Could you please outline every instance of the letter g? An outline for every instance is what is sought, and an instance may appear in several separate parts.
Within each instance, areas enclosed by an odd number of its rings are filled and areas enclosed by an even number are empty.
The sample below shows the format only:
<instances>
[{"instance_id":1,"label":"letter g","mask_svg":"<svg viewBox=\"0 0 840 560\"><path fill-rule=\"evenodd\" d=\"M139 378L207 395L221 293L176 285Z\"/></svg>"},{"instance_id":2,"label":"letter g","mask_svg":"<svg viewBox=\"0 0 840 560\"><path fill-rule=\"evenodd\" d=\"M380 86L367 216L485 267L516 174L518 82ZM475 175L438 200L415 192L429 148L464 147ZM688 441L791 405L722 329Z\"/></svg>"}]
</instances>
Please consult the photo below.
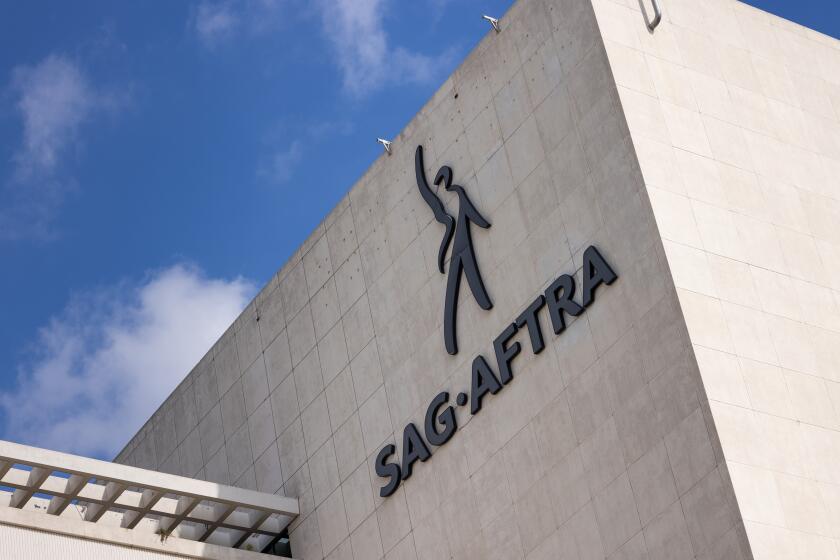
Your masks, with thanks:
<instances>
[{"instance_id":1,"label":"letter g","mask_svg":"<svg viewBox=\"0 0 840 560\"><path fill-rule=\"evenodd\" d=\"M448 406L438 417L438 411L442 405L448 402L449 396L448 392L441 392L430 403L426 413L424 426L426 439L431 445L440 446L446 443L454 434L457 429L457 423L453 406ZM444 428L438 431L438 422Z\"/></svg>"}]
</instances>

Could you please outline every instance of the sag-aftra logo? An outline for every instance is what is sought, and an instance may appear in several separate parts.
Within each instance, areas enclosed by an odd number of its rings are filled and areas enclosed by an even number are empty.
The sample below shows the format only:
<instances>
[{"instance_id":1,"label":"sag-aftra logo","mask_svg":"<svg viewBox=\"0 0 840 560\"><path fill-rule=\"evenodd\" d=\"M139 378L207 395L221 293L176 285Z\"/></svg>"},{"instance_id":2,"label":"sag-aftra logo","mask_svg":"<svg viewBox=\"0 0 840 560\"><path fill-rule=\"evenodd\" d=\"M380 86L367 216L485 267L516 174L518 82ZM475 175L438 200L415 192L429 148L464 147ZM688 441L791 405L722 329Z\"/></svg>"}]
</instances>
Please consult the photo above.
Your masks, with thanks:
<instances>
[{"instance_id":1,"label":"sag-aftra logo","mask_svg":"<svg viewBox=\"0 0 840 560\"><path fill-rule=\"evenodd\" d=\"M480 412L485 395L498 393L514 379L513 362L522 350L520 342L511 340L521 328L527 330L532 352L537 355L546 348L538 315L546 308L555 335L560 335L566 328L565 315L580 316L595 300L596 289L602 284L612 284L618 276L594 246L590 246L583 253L580 304L575 300L576 284L571 272L558 277L544 292L526 306L520 315L502 330L493 342L495 369L481 353L472 360L470 389L456 395L455 406L466 406L469 402L471 415ZM415 156L415 167L418 190L433 212L435 217L445 228L438 255L438 268L443 274L447 248L452 244L444 304L444 346L451 355L458 352L456 326L458 293L462 275L466 275L467 282L478 304L485 310L491 310L492 304L482 279L472 244L470 227L473 223L482 228L489 228L490 224L477 210L462 187L453 183L453 172L449 166L440 167L433 183L457 194L459 207L456 220L447 213L441 201L431 189L426 179L422 147L418 146ZM449 392L441 392L432 399L426 411L422 434L412 422L406 425L403 432L402 456L399 462L388 461L396 452L394 444L384 445L375 460L376 474L389 480L380 490L380 496L386 497L394 493L401 482L411 477L414 463L427 461L433 454L429 446L441 446L448 442L458 429L454 406L449 404Z\"/></svg>"},{"instance_id":2,"label":"sag-aftra logo","mask_svg":"<svg viewBox=\"0 0 840 560\"><path fill-rule=\"evenodd\" d=\"M437 221L445 225L445 230L438 253L438 265L440 272L444 274L444 264L447 248L454 235L454 240L448 272L444 308L444 339L447 352L453 355L458 353L456 331L457 301L462 274L466 274L468 284L478 304L485 310L491 309L492 305L483 282L472 243L471 228L472 222L484 229L490 228L490 223L481 215L472 203L462 186L452 184L452 169L448 166L442 166L436 175L434 184L439 186L442 181L446 190L455 192L458 197L458 216L456 221L447 213L440 200L429 187L425 174L422 146L418 146L415 155L415 169L418 187L422 196L432 210Z\"/></svg>"}]
</instances>

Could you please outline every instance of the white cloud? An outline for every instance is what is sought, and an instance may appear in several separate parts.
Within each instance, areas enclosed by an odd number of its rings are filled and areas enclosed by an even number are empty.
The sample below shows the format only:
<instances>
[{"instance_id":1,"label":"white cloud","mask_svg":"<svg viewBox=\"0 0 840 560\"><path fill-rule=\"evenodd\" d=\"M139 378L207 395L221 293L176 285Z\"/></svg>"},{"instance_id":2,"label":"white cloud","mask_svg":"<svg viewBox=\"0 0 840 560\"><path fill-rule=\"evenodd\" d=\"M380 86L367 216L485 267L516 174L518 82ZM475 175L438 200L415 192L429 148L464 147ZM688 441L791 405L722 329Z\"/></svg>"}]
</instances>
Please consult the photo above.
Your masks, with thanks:
<instances>
[{"instance_id":1,"label":"white cloud","mask_svg":"<svg viewBox=\"0 0 840 560\"><path fill-rule=\"evenodd\" d=\"M11 90L16 99L16 108L22 124L21 142L13 157L14 169L0 190L0 238L11 239L26 237L47 238L52 235L51 222L65 194L75 187L75 181L62 174L62 164L68 153L80 145L80 131L97 113L114 111L126 103L126 95L94 87L79 65L65 56L52 54L35 65L20 65L12 71Z\"/></svg>"},{"instance_id":2,"label":"white cloud","mask_svg":"<svg viewBox=\"0 0 840 560\"><path fill-rule=\"evenodd\" d=\"M235 36L241 32L257 35L273 28L280 22L280 16L281 0L202 0L194 10L191 20L191 25L204 46L211 48Z\"/></svg>"},{"instance_id":3,"label":"white cloud","mask_svg":"<svg viewBox=\"0 0 840 560\"><path fill-rule=\"evenodd\" d=\"M424 83L433 80L439 72L440 65L446 65L453 55L451 50L434 57L390 45L388 36L383 26L383 15L386 9L387 0L319 0L318 5L325 34L332 44L337 61L342 72L344 89L359 98L390 84L413 83Z\"/></svg>"},{"instance_id":4,"label":"white cloud","mask_svg":"<svg viewBox=\"0 0 840 560\"><path fill-rule=\"evenodd\" d=\"M273 153L260 170L260 174L266 177L275 183L282 184L287 183L292 177L298 165L303 157L303 149L301 141L295 139L287 148Z\"/></svg>"},{"instance_id":5,"label":"white cloud","mask_svg":"<svg viewBox=\"0 0 840 560\"><path fill-rule=\"evenodd\" d=\"M19 179L29 178L36 174L48 173L54 170L63 151L76 136L81 125L88 119L95 104L96 94L79 67L67 58L56 55L50 55L35 66L19 66L13 72L12 88L18 95L17 107L23 122L23 143L15 157L17 165L17 175Z\"/></svg>"},{"instance_id":6,"label":"white cloud","mask_svg":"<svg viewBox=\"0 0 840 560\"><path fill-rule=\"evenodd\" d=\"M243 309L254 292L253 284L243 279L223 280L206 278L196 267L176 265L152 274L141 284L122 284L73 298L61 314L53 318L40 331L33 357L19 368L18 387L0 392L0 407L5 417L5 438L48 448L107 458L111 458L143 424Z\"/></svg>"},{"instance_id":7,"label":"white cloud","mask_svg":"<svg viewBox=\"0 0 840 560\"><path fill-rule=\"evenodd\" d=\"M239 23L239 17L233 10L232 6L229 2L215 3L203 2L197 6L193 24L196 32L201 40L208 46L214 45L224 38L232 34Z\"/></svg>"},{"instance_id":8,"label":"white cloud","mask_svg":"<svg viewBox=\"0 0 840 560\"><path fill-rule=\"evenodd\" d=\"M265 147L265 152L260 158L257 169L257 176L276 184L286 184L292 179L305 156L314 150L327 139L348 136L354 131L353 122L342 119L298 122L294 123L280 122L270 128L263 140ZM289 142L290 137L295 139Z\"/></svg>"},{"instance_id":9,"label":"white cloud","mask_svg":"<svg viewBox=\"0 0 840 560\"><path fill-rule=\"evenodd\" d=\"M354 131L355 127L351 121L347 120L324 120L312 123L308 126L306 131L308 136L315 141L321 141L327 137L344 136L348 136Z\"/></svg>"}]
</instances>

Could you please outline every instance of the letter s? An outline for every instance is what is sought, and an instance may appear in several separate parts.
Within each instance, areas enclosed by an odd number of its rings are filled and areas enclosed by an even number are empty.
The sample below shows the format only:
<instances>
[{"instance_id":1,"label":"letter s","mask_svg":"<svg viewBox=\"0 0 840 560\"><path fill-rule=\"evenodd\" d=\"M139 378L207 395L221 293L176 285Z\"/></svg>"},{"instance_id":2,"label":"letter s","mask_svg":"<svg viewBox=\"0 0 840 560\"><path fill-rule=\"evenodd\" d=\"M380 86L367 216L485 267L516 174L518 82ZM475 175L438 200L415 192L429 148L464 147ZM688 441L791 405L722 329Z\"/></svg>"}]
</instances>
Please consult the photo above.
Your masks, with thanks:
<instances>
[{"instance_id":1,"label":"letter s","mask_svg":"<svg viewBox=\"0 0 840 560\"><path fill-rule=\"evenodd\" d=\"M395 463L390 463L386 462L387 458L395 454L395 446L392 444L388 444L381 449L376 459L375 466L375 470L378 476L391 479L386 485L380 488L380 496L384 498L389 496L397 490L401 480L401 470L399 465Z\"/></svg>"}]
</instances>

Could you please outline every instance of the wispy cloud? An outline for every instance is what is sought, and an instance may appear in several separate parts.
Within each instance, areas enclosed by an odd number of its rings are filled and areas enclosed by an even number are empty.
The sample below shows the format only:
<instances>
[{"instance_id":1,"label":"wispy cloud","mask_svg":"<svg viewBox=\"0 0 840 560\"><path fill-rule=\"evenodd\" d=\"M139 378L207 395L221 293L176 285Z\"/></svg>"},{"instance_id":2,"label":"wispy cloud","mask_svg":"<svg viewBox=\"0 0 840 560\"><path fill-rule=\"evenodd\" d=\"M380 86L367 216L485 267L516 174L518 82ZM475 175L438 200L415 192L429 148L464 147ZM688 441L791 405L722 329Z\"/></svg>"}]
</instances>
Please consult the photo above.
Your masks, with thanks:
<instances>
[{"instance_id":1,"label":"wispy cloud","mask_svg":"<svg viewBox=\"0 0 840 560\"><path fill-rule=\"evenodd\" d=\"M264 140L270 148L268 155L263 157L258 166L257 174L272 183L280 185L287 183L292 179L307 152L325 141L330 137L347 136L353 132L354 128L353 124L347 120L323 120L306 124L300 123L293 125L278 123L270 132ZM288 140L289 135L295 139L290 142Z\"/></svg>"},{"instance_id":2,"label":"wispy cloud","mask_svg":"<svg viewBox=\"0 0 840 560\"><path fill-rule=\"evenodd\" d=\"M181 264L152 273L141 283L124 283L73 298L61 314L51 319L41 331L34 346L38 349L32 358L19 367L18 387L0 392L0 408L5 416L6 428L3 437L39 446L106 458L112 457L170 393L244 307L254 291L253 284L240 278L229 280L211 279L194 267Z\"/></svg>"},{"instance_id":3,"label":"wispy cloud","mask_svg":"<svg viewBox=\"0 0 840 560\"><path fill-rule=\"evenodd\" d=\"M0 238L45 237L50 236L50 223L65 194L75 186L71 177L62 176L59 169L67 154L79 146L81 129L98 113L114 110L125 103L124 96L94 86L78 64L65 56L53 54L34 65L20 65L13 70L10 90L16 100L16 109L22 124L21 142L13 157L14 170L0 191Z\"/></svg>"},{"instance_id":4,"label":"wispy cloud","mask_svg":"<svg viewBox=\"0 0 840 560\"><path fill-rule=\"evenodd\" d=\"M295 140L285 148L273 153L263 165L260 170L260 174L267 178L272 182L279 184L285 184L291 179L295 171L303 156L302 144L300 140Z\"/></svg>"},{"instance_id":5,"label":"wispy cloud","mask_svg":"<svg viewBox=\"0 0 840 560\"><path fill-rule=\"evenodd\" d=\"M435 23L439 22L452 0L428 0L431 8L431 20Z\"/></svg>"},{"instance_id":6,"label":"wispy cloud","mask_svg":"<svg viewBox=\"0 0 840 560\"><path fill-rule=\"evenodd\" d=\"M216 3L202 2L196 9L193 22L194 29L198 36L205 45L212 46L227 37L231 36L239 23L239 19L230 2L220 2Z\"/></svg>"},{"instance_id":7,"label":"wispy cloud","mask_svg":"<svg viewBox=\"0 0 840 560\"><path fill-rule=\"evenodd\" d=\"M19 66L13 72L12 87L18 97L17 108L23 122L23 143L16 156L16 173L19 179L28 179L34 174L43 174L53 171L66 147L76 138L80 127L87 120L95 106L96 94L79 67L67 58L56 55L51 55L35 66Z\"/></svg>"},{"instance_id":8,"label":"wispy cloud","mask_svg":"<svg viewBox=\"0 0 840 560\"><path fill-rule=\"evenodd\" d=\"M274 28L281 20L281 14L282 0L203 0L194 7L190 21L190 25L203 45L208 48L212 48L242 33L259 34Z\"/></svg>"},{"instance_id":9,"label":"wispy cloud","mask_svg":"<svg viewBox=\"0 0 840 560\"><path fill-rule=\"evenodd\" d=\"M338 120L336 121L328 120L312 123L307 129L307 135L315 141L319 141L330 136L346 136L352 133L355 128L352 122L348 120Z\"/></svg>"},{"instance_id":10,"label":"wispy cloud","mask_svg":"<svg viewBox=\"0 0 840 560\"><path fill-rule=\"evenodd\" d=\"M416 83L426 83L436 78L440 72L439 67L447 65L454 55L452 50L433 56L416 52L391 44L383 25L383 15L387 8L388 0L319 0L318 5L325 35L331 43L339 67L342 73L344 88L355 97L362 97L391 84Z\"/></svg>"}]
</instances>

